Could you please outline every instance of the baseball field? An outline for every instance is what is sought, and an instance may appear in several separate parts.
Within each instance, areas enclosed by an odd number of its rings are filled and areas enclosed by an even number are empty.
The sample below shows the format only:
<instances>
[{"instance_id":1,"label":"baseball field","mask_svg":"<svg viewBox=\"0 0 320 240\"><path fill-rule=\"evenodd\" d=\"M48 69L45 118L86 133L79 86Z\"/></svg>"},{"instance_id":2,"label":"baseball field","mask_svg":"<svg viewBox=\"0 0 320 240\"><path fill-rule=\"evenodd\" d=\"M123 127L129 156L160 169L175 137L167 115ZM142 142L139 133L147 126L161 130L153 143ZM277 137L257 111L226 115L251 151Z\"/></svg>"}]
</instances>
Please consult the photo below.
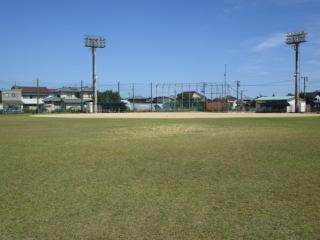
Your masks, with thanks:
<instances>
[{"instance_id":1,"label":"baseball field","mask_svg":"<svg viewBox=\"0 0 320 240\"><path fill-rule=\"evenodd\" d=\"M0 116L0 239L162 239L320 239L320 115L263 115L257 117L242 115L235 117L219 115L184 117L164 117L151 117L115 115L97 115L93 118L83 115L47 115L52 117Z\"/></svg>"}]
</instances>

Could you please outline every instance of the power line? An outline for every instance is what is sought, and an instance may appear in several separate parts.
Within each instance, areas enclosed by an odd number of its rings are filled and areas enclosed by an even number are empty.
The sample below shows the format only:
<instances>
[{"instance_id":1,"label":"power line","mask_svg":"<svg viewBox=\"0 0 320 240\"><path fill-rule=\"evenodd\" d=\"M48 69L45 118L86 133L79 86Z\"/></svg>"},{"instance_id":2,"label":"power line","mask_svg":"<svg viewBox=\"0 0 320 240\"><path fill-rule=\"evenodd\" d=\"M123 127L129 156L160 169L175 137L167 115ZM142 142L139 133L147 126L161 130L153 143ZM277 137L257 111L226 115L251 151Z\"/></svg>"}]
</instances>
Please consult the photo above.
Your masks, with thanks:
<instances>
[{"instance_id":1,"label":"power line","mask_svg":"<svg viewBox=\"0 0 320 240\"><path fill-rule=\"evenodd\" d=\"M242 86L247 87L263 86L270 85L276 85L280 83L293 82L290 80L285 80L283 81L267 82L266 83L250 84L242 84Z\"/></svg>"}]
</instances>

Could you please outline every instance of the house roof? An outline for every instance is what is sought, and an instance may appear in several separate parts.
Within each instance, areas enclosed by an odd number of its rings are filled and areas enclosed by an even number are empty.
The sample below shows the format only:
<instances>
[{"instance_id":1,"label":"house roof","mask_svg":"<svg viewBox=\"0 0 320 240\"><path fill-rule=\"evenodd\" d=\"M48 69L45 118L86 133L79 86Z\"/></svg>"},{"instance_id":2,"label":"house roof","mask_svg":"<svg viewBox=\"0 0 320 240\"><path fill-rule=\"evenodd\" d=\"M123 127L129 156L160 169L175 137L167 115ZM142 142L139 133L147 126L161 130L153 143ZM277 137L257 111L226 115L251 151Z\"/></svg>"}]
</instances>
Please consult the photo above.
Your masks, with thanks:
<instances>
[{"instance_id":1,"label":"house roof","mask_svg":"<svg viewBox=\"0 0 320 240\"><path fill-rule=\"evenodd\" d=\"M261 97L256 99L256 101L286 101L291 100L295 98L294 96L273 96L269 97Z\"/></svg>"},{"instance_id":2,"label":"house roof","mask_svg":"<svg viewBox=\"0 0 320 240\"><path fill-rule=\"evenodd\" d=\"M158 99L156 98L160 99L164 98L165 99L174 99L172 97L168 96L158 96L153 98L154 99Z\"/></svg>"},{"instance_id":3,"label":"house roof","mask_svg":"<svg viewBox=\"0 0 320 240\"><path fill-rule=\"evenodd\" d=\"M81 90L81 88L79 87L65 87L65 86L56 90L59 92L80 92ZM84 86L83 88L82 86L82 91L85 92L92 92L93 90L93 89L86 86Z\"/></svg>"},{"instance_id":4,"label":"house roof","mask_svg":"<svg viewBox=\"0 0 320 240\"><path fill-rule=\"evenodd\" d=\"M203 94L196 91L185 91L177 94L178 97L182 97L183 95L183 97L187 95L189 97L193 97L198 96L196 97L204 98L205 96Z\"/></svg>"},{"instance_id":5,"label":"house roof","mask_svg":"<svg viewBox=\"0 0 320 240\"><path fill-rule=\"evenodd\" d=\"M306 96L312 97L310 98L315 98L316 96L320 96L320 90L317 90L313 92L308 92L307 91Z\"/></svg>"},{"instance_id":6,"label":"house roof","mask_svg":"<svg viewBox=\"0 0 320 240\"><path fill-rule=\"evenodd\" d=\"M42 100L45 102L60 102L61 100L61 98L56 96L49 96L45 98Z\"/></svg>"},{"instance_id":7,"label":"house roof","mask_svg":"<svg viewBox=\"0 0 320 240\"><path fill-rule=\"evenodd\" d=\"M178 94L195 94L203 96L203 94L199 92L195 91L184 91Z\"/></svg>"},{"instance_id":8,"label":"house roof","mask_svg":"<svg viewBox=\"0 0 320 240\"><path fill-rule=\"evenodd\" d=\"M127 99L136 99L134 100L143 99L148 99L148 97L140 96L133 96L135 97L130 97Z\"/></svg>"},{"instance_id":9,"label":"house roof","mask_svg":"<svg viewBox=\"0 0 320 240\"><path fill-rule=\"evenodd\" d=\"M62 101L66 104L81 104L81 99L62 99ZM82 101L82 103L85 103L85 101Z\"/></svg>"},{"instance_id":10,"label":"house roof","mask_svg":"<svg viewBox=\"0 0 320 240\"><path fill-rule=\"evenodd\" d=\"M13 91L15 89L21 89L21 92L24 93L34 93L49 94L55 91L53 89L49 89L46 87L41 87L25 86L14 86L12 87Z\"/></svg>"},{"instance_id":11,"label":"house roof","mask_svg":"<svg viewBox=\"0 0 320 240\"><path fill-rule=\"evenodd\" d=\"M228 96L227 94L226 99L230 101L235 101L237 98L233 96L229 95Z\"/></svg>"}]
</instances>

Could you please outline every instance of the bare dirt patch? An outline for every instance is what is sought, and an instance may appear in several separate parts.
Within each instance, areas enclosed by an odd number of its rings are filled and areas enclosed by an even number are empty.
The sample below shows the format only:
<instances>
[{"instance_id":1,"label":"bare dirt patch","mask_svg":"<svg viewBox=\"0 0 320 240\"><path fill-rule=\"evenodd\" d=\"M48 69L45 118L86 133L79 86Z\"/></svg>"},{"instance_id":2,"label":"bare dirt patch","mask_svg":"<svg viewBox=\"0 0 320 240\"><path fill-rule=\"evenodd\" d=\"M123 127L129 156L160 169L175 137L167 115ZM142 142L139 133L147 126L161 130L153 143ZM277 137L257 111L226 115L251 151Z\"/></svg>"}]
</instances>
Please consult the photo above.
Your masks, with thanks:
<instances>
[{"instance_id":1,"label":"bare dirt patch","mask_svg":"<svg viewBox=\"0 0 320 240\"><path fill-rule=\"evenodd\" d=\"M35 117L40 117L63 118L84 118L88 119L93 118L100 118L123 119L178 119L211 118L266 118L272 117L270 118L285 117L309 117L320 116L320 114L312 113L245 113L241 112L223 113L199 112L138 112L140 113L135 112L135 113L95 113L88 114L90 113L73 114L69 113L63 114L50 114L32 115Z\"/></svg>"}]
</instances>

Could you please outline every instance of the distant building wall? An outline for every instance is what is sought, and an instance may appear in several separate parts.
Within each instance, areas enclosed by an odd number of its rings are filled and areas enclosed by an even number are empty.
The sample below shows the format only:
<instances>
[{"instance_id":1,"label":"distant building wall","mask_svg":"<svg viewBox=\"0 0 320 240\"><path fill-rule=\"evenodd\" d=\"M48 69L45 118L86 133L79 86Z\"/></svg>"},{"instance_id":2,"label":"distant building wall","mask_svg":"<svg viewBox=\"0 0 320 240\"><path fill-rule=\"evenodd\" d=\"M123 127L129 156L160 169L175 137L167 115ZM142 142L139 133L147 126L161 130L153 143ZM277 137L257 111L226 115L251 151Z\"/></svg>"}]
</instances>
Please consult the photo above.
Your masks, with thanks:
<instances>
[{"instance_id":1,"label":"distant building wall","mask_svg":"<svg viewBox=\"0 0 320 240\"><path fill-rule=\"evenodd\" d=\"M2 101L5 102L14 102L18 101L20 102L22 98L22 95L21 90L4 90L6 91L2 91Z\"/></svg>"},{"instance_id":2,"label":"distant building wall","mask_svg":"<svg viewBox=\"0 0 320 240\"><path fill-rule=\"evenodd\" d=\"M209 102L210 101L206 102L206 111L213 112L224 111L226 108L226 102L224 101L215 101Z\"/></svg>"},{"instance_id":3,"label":"distant building wall","mask_svg":"<svg viewBox=\"0 0 320 240\"><path fill-rule=\"evenodd\" d=\"M60 93L60 97L64 99L77 99L76 93Z\"/></svg>"},{"instance_id":4,"label":"distant building wall","mask_svg":"<svg viewBox=\"0 0 320 240\"><path fill-rule=\"evenodd\" d=\"M2 99L3 108L6 109L14 108L18 110L22 110L23 106L22 99L22 95L21 90L17 89L15 90L8 90L2 91L1 95Z\"/></svg>"}]
</instances>

